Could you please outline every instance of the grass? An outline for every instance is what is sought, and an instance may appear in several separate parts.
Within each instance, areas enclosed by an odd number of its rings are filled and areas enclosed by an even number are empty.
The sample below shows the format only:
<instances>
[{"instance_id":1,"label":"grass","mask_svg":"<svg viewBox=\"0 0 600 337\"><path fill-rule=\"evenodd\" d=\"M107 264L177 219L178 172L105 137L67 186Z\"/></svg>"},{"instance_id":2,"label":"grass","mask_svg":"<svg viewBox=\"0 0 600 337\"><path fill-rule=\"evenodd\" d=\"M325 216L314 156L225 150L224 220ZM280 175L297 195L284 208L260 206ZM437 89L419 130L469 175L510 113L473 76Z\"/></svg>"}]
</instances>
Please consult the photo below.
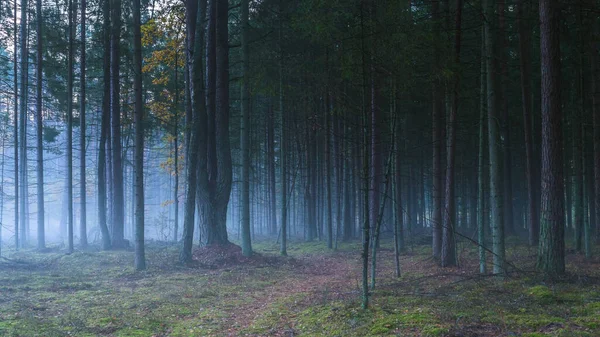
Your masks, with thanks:
<instances>
[{"instance_id":1,"label":"grass","mask_svg":"<svg viewBox=\"0 0 600 337\"><path fill-rule=\"evenodd\" d=\"M519 246L511 247L506 254L516 269L503 279L494 276L477 274L477 251L470 247L460 247L461 268L440 269L429 257L430 249L419 245L401 257L403 276L395 279L393 256L389 243L384 242L379 256L378 287L373 291L369 308L361 311L359 286L360 266L359 243L341 243L336 252L329 251L323 242L302 243L292 242L288 250L289 258L278 257L278 246L271 242L257 242L252 245L260 255L245 262L217 269L176 265L178 251L176 246L149 246L147 250L148 270L143 272L133 271L133 252L78 252L68 255L56 250L41 254L34 251L21 251L0 262L0 336L242 336L288 335L299 336L431 336L461 335L466 336L600 336L600 259L586 261L580 255L568 255L568 276L561 280L549 280L534 272L535 255L530 248Z\"/></svg>"}]
</instances>

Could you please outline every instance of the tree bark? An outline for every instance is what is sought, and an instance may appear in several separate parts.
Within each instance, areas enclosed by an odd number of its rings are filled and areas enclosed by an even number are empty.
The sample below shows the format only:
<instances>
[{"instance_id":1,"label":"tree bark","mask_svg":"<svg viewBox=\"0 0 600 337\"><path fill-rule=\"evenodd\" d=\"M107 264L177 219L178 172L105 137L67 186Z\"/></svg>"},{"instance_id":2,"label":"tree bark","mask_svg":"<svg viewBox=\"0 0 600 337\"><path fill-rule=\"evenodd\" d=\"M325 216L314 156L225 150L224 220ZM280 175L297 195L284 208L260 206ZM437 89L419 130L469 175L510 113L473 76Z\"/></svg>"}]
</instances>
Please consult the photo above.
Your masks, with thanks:
<instances>
[{"instance_id":1,"label":"tree bark","mask_svg":"<svg viewBox=\"0 0 600 337\"><path fill-rule=\"evenodd\" d=\"M36 123L37 157L37 208L38 212L37 223L37 247L39 251L45 249L45 220L44 197L44 183L43 146L43 113L42 109L43 61L43 57L42 52L43 48L42 37L42 0L36 0L36 22L37 46L36 83Z\"/></svg>"},{"instance_id":2,"label":"tree bark","mask_svg":"<svg viewBox=\"0 0 600 337\"><path fill-rule=\"evenodd\" d=\"M529 17L529 8L524 0L518 0L517 5L517 10L519 42L521 85L523 113L526 160L527 191L528 203L529 245L534 246L538 244L539 236L539 216L536 205L537 199L534 181L538 179L534 167L532 113L532 97L531 34L530 30L526 23Z\"/></svg>"},{"instance_id":3,"label":"tree bark","mask_svg":"<svg viewBox=\"0 0 600 337\"><path fill-rule=\"evenodd\" d=\"M82 0L81 5L81 29L80 82L80 243L82 248L87 248L88 242L87 238L86 201L86 120L85 116L86 112L86 0Z\"/></svg>"},{"instance_id":4,"label":"tree bark","mask_svg":"<svg viewBox=\"0 0 600 337\"><path fill-rule=\"evenodd\" d=\"M495 59L496 55L496 49L494 25L495 25L494 0L486 0L484 4L486 49L487 95L488 127L489 141L488 139L489 152L490 174L490 199L492 228L493 274L504 274L505 259L504 234L502 183L502 168L501 155L499 146L500 142L500 129L498 123L499 118L498 85L497 75L498 69Z\"/></svg>"},{"instance_id":5,"label":"tree bark","mask_svg":"<svg viewBox=\"0 0 600 337\"><path fill-rule=\"evenodd\" d=\"M73 0L69 0L68 16L69 20L68 32L69 38L68 64L67 69L68 74L67 85L67 147L66 151L67 157L67 202L68 248L68 252L71 253L74 251L73 242L73 228L74 224L73 213L73 155L72 150L73 142L72 138L73 116L73 97L74 57L74 46L75 32L76 10Z\"/></svg>"},{"instance_id":6,"label":"tree bark","mask_svg":"<svg viewBox=\"0 0 600 337\"><path fill-rule=\"evenodd\" d=\"M433 94L432 127L433 158L432 165L432 188L433 210L432 224L433 230L433 241L432 246L434 259L440 259L442 246L442 196L443 186L442 179L443 175L442 170L442 120L444 95L444 91L442 87L442 81L439 75L441 71L441 50L440 52L441 35L440 0L434 0L432 3L432 17L434 28L434 74L432 96Z\"/></svg>"},{"instance_id":7,"label":"tree bark","mask_svg":"<svg viewBox=\"0 0 600 337\"><path fill-rule=\"evenodd\" d=\"M448 121L448 142L447 165L445 193L445 205L442 242L441 263L441 267L447 267L456 266L457 262L455 248L456 203L454 189L455 162L456 140L456 118L458 111L460 77L458 70L460 63L461 31L462 0L458 0L457 3L455 34L454 59L454 65L456 68L453 81L453 93L451 110Z\"/></svg>"},{"instance_id":8,"label":"tree bark","mask_svg":"<svg viewBox=\"0 0 600 337\"><path fill-rule=\"evenodd\" d=\"M137 271L146 269L145 253L144 246L144 207L145 203L144 190L143 168L144 148L143 108L142 81L142 68L141 15L140 0L133 0L133 37L134 53L133 57L134 65L134 99L135 103L134 108L135 138L135 239L135 268Z\"/></svg>"},{"instance_id":9,"label":"tree bark","mask_svg":"<svg viewBox=\"0 0 600 337\"><path fill-rule=\"evenodd\" d=\"M112 247L118 249L128 247L124 237L124 188L122 158L121 130L120 87L120 42L121 20L121 0L112 0L111 12L111 100L111 139L112 145L111 149L112 161L112 191L113 195L112 200Z\"/></svg>"},{"instance_id":10,"label":"tree bark","mask_svg":"<svg viewBox=\"0 0 600 337\"><path fill-rule=\"evenodd\" d=\"M242 163L242 197L241 195L242 209L241 227L242 237L242 252L244 256L252 256L252 251L250 227L250 160L250 123L249 102L250 98L249 83L249 47L248 34L249 26L248 22L249 10L249 0L243 0L241 1L242 59L242 73L241 104L241 113L242 117L241 124L241 141Z\"/></svg>"},{"instance_id":11,"label":"tree bark","mask_svg":"<svg viewBox=\"0 0 600 337\"><path fill-rule=\"evenodd\" d=\"M560 31L559 2L555 0L540 0L540 47L541 52L542 134L542 160L541 227L537 266L542 271L552 276L564 274L565 270L564 214L563 159L563 152L562 117L560 91Z\"/></svg>"}]
</instances>

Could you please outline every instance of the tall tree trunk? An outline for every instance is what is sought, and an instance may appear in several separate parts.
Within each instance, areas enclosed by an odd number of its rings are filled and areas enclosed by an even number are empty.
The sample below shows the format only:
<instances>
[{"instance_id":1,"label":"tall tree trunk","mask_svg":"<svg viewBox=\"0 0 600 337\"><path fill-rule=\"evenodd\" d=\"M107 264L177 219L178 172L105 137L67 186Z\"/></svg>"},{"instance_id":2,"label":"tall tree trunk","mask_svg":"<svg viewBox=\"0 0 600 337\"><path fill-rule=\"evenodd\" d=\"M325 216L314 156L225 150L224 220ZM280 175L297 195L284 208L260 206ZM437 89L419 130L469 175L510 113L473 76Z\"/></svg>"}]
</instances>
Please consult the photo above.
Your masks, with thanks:
<instances>
[{"instance_id":1,"label":"tall tree trunk","mask_svg":"<svg viewBox=\"0 0 600 337\"><path fill-rule=\"evenodd\" d=\"M332 250L333 246L332 199L332 185L331 180L333 177L331 154L331 118L330 103L329 80L329 55L327 50L326 73L327 71L327 86L325 96L325 117L326 121L325 126L325 135L326 139L325 146L325 164L326 178L327 218L327 248Z\"/></svg>"},{"instance_id":2,"label":"tall tree trunk","mask_svg":"<svg viewBox=\"0 0 600 337\"><path fill-rule=\"evenodd\" d=\"M20 198L16 199L20 204L19 220L21 224L20 229L20 234L21 246L24 247L27 245L26 204L28 200L28 191L26 187L26 176L28 171L26 158L27 114L27 104L28 54L27 43L28 45L27 32L28 25L27 20L27 8L28 4L27 0L21 0L20 7L20 28L19 32L20 36L20 78L19 123L19 144L20 154L19 158L20 162L20 175L21 185Z\"/></svg>"},{"instance_id":3,"label":"tall tree trunk","mask_svg":"<svg viewBox=\"0 0 600 337\"><path fill-rule=\"evenodd\" d=\"M486 65L485 30L482 26L481 56L480 85L480 106L479 129L478 169L478 173L477 222L478 241L479 267L480 274L487 274L486 261L485 230L485 192L485 153L487 136L486 129L486 104L487 100L486 95L486 82L487 76Z\"/></svg>"},{"instance_id":4,"label":"tall tree trunk","mask_svg":"<svg viewBox=\"0 0 600 337\"><path fill-rule=\"evenodd\" d=\"M244 256L252 256L252 251L250 229L250 160L250 125L249 102L250 98L249 83L249 47L248 34L249 26L248 22L249 10L249 0L241 0L242 58L242 69L241 110L242 117L241 124L241 141L242 163L242 194L241 198L242 206L241 233L242 231L242 252Z\"/></svg>"},{"instance_id":5,"label":"tall tree trunk","mask_svg":"<svg viewBox=\"0 0 600 337\"><path fill-rule=\"evenodd\" d=\"M195 222L196 198L201 196L202 192L198 188L200 180L207 181L207 167L199 158L206 158L207 147L206 138L207 117L205 101L205 85L203 69L204 37L204 23L206 15L207 1L202 0L198 2L190 1L186 2L186 27L188 39L187 53L188 67L189 89L185 88L191 93L191 99L188 103L192 110L192 126L187 156L187 182L186 199L184 208L183 243L179 258L182 263L191 262L192 258L193 234Z\"/></svg>"},{"instance_id":6,"label":"tall tree trunk","mask_svg":"<svg viewBox=\"0 0 600 337\"><path fill-rule=\"evenodd\" d=\"M42 39L42 0L36 0L36 22L37 46L36 83L36 129L37 151L37 208L38 212L37 225L37 247L39 251L45 249L45 221L44 194L43 147L43 126L42 122L43 118L42 104L43 66L43 57L42 52L43 48Z\"/></svg>"},{"instance_id":7,"label":"tall tree trunk","mask_svg":"<svg viewBox=\"0 0 600 337\"><path fill-rule=\"evenodd\" d=\"M595 193L595 212L593 215L595 218L596 241L600 243L600 57L598 53L600 52L600 42L598 42L594 42L592 46L591 73L592 78L591 83L593 118L593 151L594 155L593 160L594 162L593 181ZM594 40L597 41L600 36L600 22L596 21L594 24Z\"/></svg>"},{"instance_id":8,"label":"tall tree trunk","mask_svg":"<svg viewBox=\"0 0 600 337\"><path fill-rule=\"evenodd\" d=\"M107 137L109 132L110 106L110 12L110 0L103 0L102 8L103 16L103 43L104 49L103 56L103 96L101 118L100 135L98 155L97 179L98 187L98 220L102 235L103 247L104 251L110 249L111 245L110 235L107 223L107 183L106 178L107 172L106 164L107 158L106 153Z\"/></svg>"},{"instance_id":9,"label":"tall tree trunk","mask_svg":"<svg viewBox=\"0 0 600 337\"><path fill-rule=\"evenodd\" d=\"M13 12L13 35L14 33L13 68L14 94L14 131L13 129L14 137L14 192L15 196L14 228L15 248L18 252L20 243L19 236L19 183L20 179L19 166L19 111L18 66L18 55L17 51L18 41L17 35L18 31L17 27L17 1L13 1L14 5Z\"/></svg>"},{"instance_id":10,"label":"tall tree trunk","mask_svg":"<svg viewBox=\"0 0 600 337\"><path fill-rule=\"evenodd\" d=\"M142 270L146 269L145 253L144 246L144 207L145 203L144 190L143 168L144 148L143 107L142 64L141 21L141 15L140 0L133 0L133 37L134 53L133 57L134 65L134 101L135 145L135 244L135 270Z\"/></svg>"},{"instance_id":11,"label":"tall tree trunk","mask_svg":"<svg viewBox=\"0 0 600 337\"><path fill-rule=\"evenodd\" d=\"M498 82L497 78L498 68L495 60L496 54L496 35L494 29L495 22L494 5L494 0L486 0L484 7L485 22L487 87L488 132L489 136L488 144L489 148L490 178L490 199L492 227L492 232L493 270L494 274L504 274L505 255L503 219L502 174L502 169L501 154L499 146L500 142L500 132L498 123L500 102L498 100Z\"/></svg>"},{"instance_id":12,"label":"tall tree trunk","mask_svg":"<svg viewBox=\"0 0 600 337\"><path fill-rule=\"evenodd\" d=\"M120 42L121 20L121 0L113 0L111 8L112 13L111 20L112 27L111 32L111 110L112 172L112 190L113 194L112 203L112 224L113 228L112 235L112 244L113 248L126 248L127 244L124 238L124 187L122 157L121 131L120 86Z\"/></svg>"},{"instance_id":13,"label":"tall tree trunk","mask_svg":"<svg viewBox=\"0 0 600 337\"><path fill-rule=\"evenodd\" d=\"M76 19L76 6L73 0L69 0L68 16L69 20L68 32L69 37L68 58L68 62L67 97L67 147L66 151L67 157L67 202L68 248L68 252L72 253L74 249L73 245L73 228L74 224L73 211L73 155L72 150L73 142L72 137L73 129L73 100L74 56L75 23Z\"/></svg>"},{"instance_id":14,"label":"tall tree trunk","mask_svg":"<svg viewBox=\"0 0 600 337\"><path fill-rule=\"evenodd\" d=\"M534 246L538 244L539 236L539 216L537 210L536 203L537 199L534 181L538 179L534 167L532 113L532 97L531 36L531 32L526 23L529 17L529 8L524 0L518 0L517 5L520 63L522 100L526 159L527 192L528 200L528 212L529 238L529 245Z\"/></svg>"},{"instance_id":15,"label":"tall tree trunk","mask_svg":"<svg viewBox=\"0 0 600 337\"><path fill-rule=\"evenodd\" d=\"M267 164L268 168L269 182L270 196L269 203L270 201L269 209L270 215L269 232L272 236L277 234L277 212L276 207L277 203L276 194L276 180L275 157L275 134L274 130L275 118L274 110L271 101L269 101L269 116L267 124L267 133L268 151L267 158L268 162Z\"/></svg>"},{"instance_id":16,"label":"tall tree trunk","mask_svg":"<svg viewBox=\"0 0 600 337\"><path fill-rule=\"evenodd\" d=\"M80 243L82 248L86 248L88 244L87 238L86 211L86 128L86 120L85 116L86 112L86 33L86 0L82 0L81 5L81 46L80 65L81 69L80 72Z\"/></svg>"},{"instance_id":17,"label":"tall tree trunk","mask_svg":"<svg viewBox=\"0 0 600 337\"><path fill-rule=\"evenodd\" d=\"M442 120L444 95L444 91L442 87L442 81L439 75L441 71L441 52L440 48L441 40L441 29L440 0L434 0L432 3L432 17L434 28L434 74L433 85L432 136L433 150L432 173L432 187L433 209L432 228L433 226L433 241L432 245L433 251L433 256L436 260L441 258L442 240L442 196L443 186L442 179L443 175L442 168Z\"/></svg>"},{"instance_id":18,"label":"tall tree trunk","mask_svg":"<svg viewBox=\"0 0 600 337\"><path fill-rule=\"evenodd\" d=\"M288 149L286 133L286 124L287 120L285 112L284 97L284 65L283 42L283 33L282 29L283 13L282 1L280 0L279 3L279 30L278 35L279 49L279 103L281 122L280 130L281 134L280 156L281 166L280 170L281 188L281 232L280 254L287 257L287 151Z\"/></svg>"},{"instance_id":19,"label":"tall tree trunk","mask_svg":"<svg viewBox=\"0 0 600 337\"><path fill-rule=\"evenodd\" d=\"M215 126L216 165L217 169L216 193L213 198L213 210L215 214L214 222L209 222L207 242L209 244L227 244L228 242L226 223L227 215L227 210L231 192L232 180L232 165L229 132L229 53L228 30L228 0L216 0L216 30L215 35L216 45L216 92L215 99L216 103Z\"/></svg>"},{"instance_id":20,"label":"tall tree trunk","mask_svg":"<svg viewBox=\"0 0 600 337\"><path fill-rule=\"evenodd\" d=\"M504 230L505 234L510 235L515 234L514 221L512 180L512 163L511 152L510 129L510 119L508 103L508 95L507 90L509 78L509 71L507 58L508 48L508 40L506 32L506 19L505 21L506 0L498 0L498 24L499 46L497 50L499 53L499 60L500 82L498 94L502 116L500 120L502 121L501 125L502 155L503 167L502 171L503 177L503 192Z\"/></svg>"},{"instance_id":21,"label":"tall tree trunk","mask_svg":"<svg viewBox=\"0 0 600 337\"><path fill-rule=\"evenodd\" d=\"M441 267L448 267L457 265L455 246L456 204L454 189L455 161L456 139L456 116L458 112L460 76L458 69L460 65L461 29L462 0L458 0L457 3L455 34L454 59L454 65L456 68L453 81L453 91L452 104L448 122L448 142L447 165L445 193L445 204L443 230L441 260Z\"/></svg>"},{"instance_id":22,"label":"tall tree trunk","mask_svg":"<svg viewBox=\"0 0 600 337\"><path fill-rule=\"evenodd\" d=\"M562 119L560 89L560 14L559 2L555 0L540 0L540 42L542 75L541 80L542 106L542 162L541 227L537 266L542 271L551 275L559 275L565 272L564 212L563 171L562 163L563 159L563 150Z\"/></svg>"}]
</instances>

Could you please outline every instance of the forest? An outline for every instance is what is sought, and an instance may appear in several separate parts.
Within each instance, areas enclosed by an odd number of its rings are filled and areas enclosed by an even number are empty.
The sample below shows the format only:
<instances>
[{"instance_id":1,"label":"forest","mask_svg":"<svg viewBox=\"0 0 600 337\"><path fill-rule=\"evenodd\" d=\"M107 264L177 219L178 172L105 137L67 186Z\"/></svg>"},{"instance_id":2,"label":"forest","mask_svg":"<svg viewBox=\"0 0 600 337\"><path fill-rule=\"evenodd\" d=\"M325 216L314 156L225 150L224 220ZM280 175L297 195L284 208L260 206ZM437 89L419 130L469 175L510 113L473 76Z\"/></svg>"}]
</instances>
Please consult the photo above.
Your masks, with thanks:
<instances>
[{"instance_id":1,"label":"forest","mask_svg":"<svg viewBox=\"0 0 600 337\"><path fill-rule=\"evenodd\" d=\"M600 336L600 0L0 0L0 335L5 336L587 336Z\"/></svg>"}]
</instances>

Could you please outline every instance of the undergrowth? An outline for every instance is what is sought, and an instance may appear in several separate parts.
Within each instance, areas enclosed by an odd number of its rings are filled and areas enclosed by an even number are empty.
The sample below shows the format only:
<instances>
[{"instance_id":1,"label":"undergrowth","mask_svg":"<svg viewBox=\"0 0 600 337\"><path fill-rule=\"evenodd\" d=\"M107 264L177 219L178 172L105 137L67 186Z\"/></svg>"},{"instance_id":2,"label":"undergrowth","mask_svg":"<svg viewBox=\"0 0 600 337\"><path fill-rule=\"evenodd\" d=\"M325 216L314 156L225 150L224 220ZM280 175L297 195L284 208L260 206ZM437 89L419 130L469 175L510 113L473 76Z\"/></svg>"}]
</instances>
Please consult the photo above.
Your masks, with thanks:
<instances>
[{"instance_id":1,"label":"undergrowth","mask_svg":"<svg viewBox=\"0 0 600 337\"><path fill-rule=\"evenodd\" d=\"M568 276L561 280L550 280L534 271L535 256L528 247L515 246L506 253L514 268L505 278L477 274L477 251L467 246L459 247L460 268L439 269L429 256L430 250L423 246L415 246L401 256L402 278L394 277L393 251L389 242L383 242L379 260L377 289L373 290L368 310L360 310L360 260L359 243L339 243L337 251L329 251L323 242L302 243L292 242L288 250L289 258L278 257L277 245L271 242L256 242L254 247L258 254L242 263L223 266L182 266L176 264L178 251L176 246L150 246L147 250L148 270L140 273L133 270L133 253L124 251L96 252L77 252L68 256L57 250L44 253L21 251L0 262L0 336L236 336L240 335L259 336L528 336L600 336L600 261L597 257L589 261L574 253L568 256Z\"/></svg>"}]
</instances>

